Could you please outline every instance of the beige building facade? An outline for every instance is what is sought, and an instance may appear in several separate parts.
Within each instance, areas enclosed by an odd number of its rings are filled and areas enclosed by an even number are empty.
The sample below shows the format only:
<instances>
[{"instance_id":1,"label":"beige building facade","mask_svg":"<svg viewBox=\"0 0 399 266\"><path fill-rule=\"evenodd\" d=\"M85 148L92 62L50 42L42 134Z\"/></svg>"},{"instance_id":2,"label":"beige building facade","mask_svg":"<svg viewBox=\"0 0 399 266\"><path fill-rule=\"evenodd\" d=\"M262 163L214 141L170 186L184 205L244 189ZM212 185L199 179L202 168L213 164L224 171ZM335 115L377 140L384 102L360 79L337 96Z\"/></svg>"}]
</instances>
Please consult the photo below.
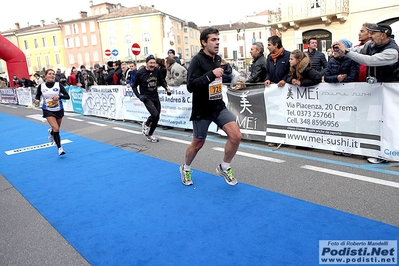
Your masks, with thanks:
<instances>
[{"instance_id":1,"label":"beige building facade","mask_svg":"<svg viewBox=\"0 0 399 266\"><path fill-rule=\"evenodd\" d=\"M273 29L277 30L281 33L284 46L287 50L300 49L306 49L306 42L309 37L316 37L318 40L318 50L324 52L330 47L332 42L345 38L351 41L354 45L358 43L358 33L363 23L385 23L390 24L397 39L399 35L399 26L398 22L399 18L399 4L397 0L375 1L347 0L338 0L334 1L320 0L303 0L301 1L289 0L282 1L281 12L270 15L269 26Z\"/></svg>"}]
</instances>

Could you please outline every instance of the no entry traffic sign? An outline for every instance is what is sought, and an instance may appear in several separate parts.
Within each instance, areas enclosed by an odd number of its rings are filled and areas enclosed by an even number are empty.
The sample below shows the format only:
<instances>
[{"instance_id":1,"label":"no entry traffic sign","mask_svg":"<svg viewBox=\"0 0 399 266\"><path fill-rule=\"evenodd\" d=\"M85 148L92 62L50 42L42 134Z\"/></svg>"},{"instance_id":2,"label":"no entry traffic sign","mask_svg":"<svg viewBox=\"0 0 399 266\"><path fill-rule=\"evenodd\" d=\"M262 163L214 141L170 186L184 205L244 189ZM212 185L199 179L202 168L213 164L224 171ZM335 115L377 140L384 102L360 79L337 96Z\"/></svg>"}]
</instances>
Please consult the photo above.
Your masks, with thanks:
<instances>
[{"instance_id":1,"label":"no entry traffic sign","mask_svg":"<svg viewBox=\"0 0 399 266\"><path fill-rule=\"evenodd\" d=\"M133 44L131 49L133 54L137 56L138 55L140 54L141 50L140 46L138 45L140 44L135 43Z\"/></svg>"},{"instance_id":2,"label":"no entry traffic sign","mask_svg":"<svg viewBox=\"0 0 399 266\"><path fill-rule=\"evenodd\" d=\"M111 54L111 50L110 49L106 49L105 51L105 55L108 56L112 55Z\"/></svg>"}]
</instances>

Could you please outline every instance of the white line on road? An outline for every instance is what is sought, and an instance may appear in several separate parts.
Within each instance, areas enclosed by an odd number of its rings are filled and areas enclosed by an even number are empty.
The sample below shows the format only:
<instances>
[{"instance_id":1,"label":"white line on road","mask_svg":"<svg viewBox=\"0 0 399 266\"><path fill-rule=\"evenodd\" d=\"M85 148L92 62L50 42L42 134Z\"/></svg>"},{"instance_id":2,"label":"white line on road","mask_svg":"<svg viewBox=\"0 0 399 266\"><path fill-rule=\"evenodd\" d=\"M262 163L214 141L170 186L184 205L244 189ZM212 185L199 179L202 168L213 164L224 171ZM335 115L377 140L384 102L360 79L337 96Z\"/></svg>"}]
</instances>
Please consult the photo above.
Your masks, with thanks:
<instances>
[{"instance_id":1,"label":"white line on road","mask_svg":"<svg viewBox=\"0 0 399 266\"><path fill-rule=\"evenodd\" d=\"M36 114L32 115L27 115L26 117L38 120L42 122L47 122L46 118L42 118L44 117L40 114Z\"/></svg>"},{"instance_id":2,"label":"white line on road","mask_svg":"<svg viewBox=\"0 0 399 266\"><path fill-rule=\"evenodd\" d=\"M158 136L157 137L157 138L174 142L185 144L189 145L191 142L173 138ZM136 131L123 128L117 127L113 127L113 129L117 130L134 134L142 134L142 132L140 131Z\"/></svg>"},{"instance_id":3,"label":"white line on road","mask_svg":"<svg viewBox=\"0 0 399 266\"><path fill-rule=\"evenodd\" d=\"M397 188L399 188L399 183L390 181L383 180L365 176L338 171L330 169L324 168L308 165L303 165L305 166L301 166L301 168L324 173L335 175L352 179L368 182L387 186Z\"/></svg>"},{"instance_id":4,"label":"white line on road","mask_svg":"<svg viewBox=\"0 0 399 266\"><path fill-rule=\"evenodd\" d=\"M274 162L279 163L284 163L285 161L286 160L282 160L274 158L259 155L243 152L239 151L238 150L236 154L239 155L256 159L260 159L261 160ZM218 151L223 151L224 153L224 148L221 148L215 147L211 149Z\"/></svg>"},{"instance_id":5,"label":"white line on road","mask_svg":"<svg viewBox=\"0 0 399 266\"><path fill-rule=\"evenodd\" d=\"M40 144L32 146L19 148L12 150L6 151L4 152L8 155L12 155L24 152L26 152L51 147L56 145L53 143L47 142L49 143ZM73 142L72 141L68 139L66 139L61 141L61 144L65 144Z\"/></svg>"},{"instance_id":6,"label":"white line on road","mask_svg":"<svg viewBox=\"0 0 399 266\"><path fill-rule=\"evenodd\" d=\"M64 114L65 116L69 116L73 117L74 116L78 116L82 114L77 113L65 112Z\"/></svg>"},{"instance_id":7,"label":"white line on road","mask_svg":"<svg viewBox=\"0 0 399 266\"><path fill-rule=\"evenodd\" d=\"M102 126L100 127L105 127L108 125L104 124L103 124L95 122L86 122L93 125Z\"/></svg>"},{"instance_id":8,"label":"white line on road","mask_svg":"<svg viewBox=\"0 0 399 266\"><path fill-rule=\"evenodd\" d=\"M142 134L142 132L131 130L123 128L117 127L113 127L113 129L121 131L130 133L135 134Z\"/></svg>"},{"instance_id":9,"label":"white line on road","mask_svg":"<svg viewBox=\"0 0 399 266\"><path fill-rule=\"evenodd\" d=\"M67 117L67 119L76 121L80 122L84 121L84 120L76 118L71 117Z\"/></svg>"}]
</instances>

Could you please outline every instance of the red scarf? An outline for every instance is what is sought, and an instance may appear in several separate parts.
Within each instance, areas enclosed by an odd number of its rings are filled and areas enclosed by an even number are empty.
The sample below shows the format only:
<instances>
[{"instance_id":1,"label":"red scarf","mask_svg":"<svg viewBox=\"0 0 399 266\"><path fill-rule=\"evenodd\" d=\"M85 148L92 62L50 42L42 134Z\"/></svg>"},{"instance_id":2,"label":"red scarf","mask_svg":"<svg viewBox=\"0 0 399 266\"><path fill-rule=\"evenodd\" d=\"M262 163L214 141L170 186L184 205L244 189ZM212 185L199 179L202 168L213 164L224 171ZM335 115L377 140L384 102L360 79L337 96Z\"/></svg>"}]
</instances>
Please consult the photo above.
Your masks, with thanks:
<instances>
[{"instance_id":1,"label":"red scarf","mask_svg":"<svg viewBox=\"0 0 399 266\"><path fill-rule=\"evenodd\" d=\"M277 60L277 57L281 55L283 53L284 49L283 47L279 49L276 53L272 53L271 56L274 62L275 64Z\"/></svg>"}]
</instances>

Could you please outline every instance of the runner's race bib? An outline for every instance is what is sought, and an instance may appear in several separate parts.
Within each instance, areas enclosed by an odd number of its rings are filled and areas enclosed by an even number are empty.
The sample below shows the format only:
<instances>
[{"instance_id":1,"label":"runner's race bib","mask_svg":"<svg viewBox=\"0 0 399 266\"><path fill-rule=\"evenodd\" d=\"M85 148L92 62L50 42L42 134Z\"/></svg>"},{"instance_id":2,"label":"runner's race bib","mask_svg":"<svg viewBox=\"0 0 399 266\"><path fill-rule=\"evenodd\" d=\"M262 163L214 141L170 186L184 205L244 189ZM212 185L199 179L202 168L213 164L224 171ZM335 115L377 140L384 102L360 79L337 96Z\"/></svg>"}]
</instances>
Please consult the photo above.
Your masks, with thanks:
<instances>
[{"instance_id":1,"label":"runner's race bib","mask_svg":"<svg viewBox=\"0 0 399 266\"><path fill-rule=\"evenodd\" d=\"M217 100L222 99L222 78L220 77L221 78L216 78L214 81L209 84L209 100Z\"/></svg>"}]
</instances>

